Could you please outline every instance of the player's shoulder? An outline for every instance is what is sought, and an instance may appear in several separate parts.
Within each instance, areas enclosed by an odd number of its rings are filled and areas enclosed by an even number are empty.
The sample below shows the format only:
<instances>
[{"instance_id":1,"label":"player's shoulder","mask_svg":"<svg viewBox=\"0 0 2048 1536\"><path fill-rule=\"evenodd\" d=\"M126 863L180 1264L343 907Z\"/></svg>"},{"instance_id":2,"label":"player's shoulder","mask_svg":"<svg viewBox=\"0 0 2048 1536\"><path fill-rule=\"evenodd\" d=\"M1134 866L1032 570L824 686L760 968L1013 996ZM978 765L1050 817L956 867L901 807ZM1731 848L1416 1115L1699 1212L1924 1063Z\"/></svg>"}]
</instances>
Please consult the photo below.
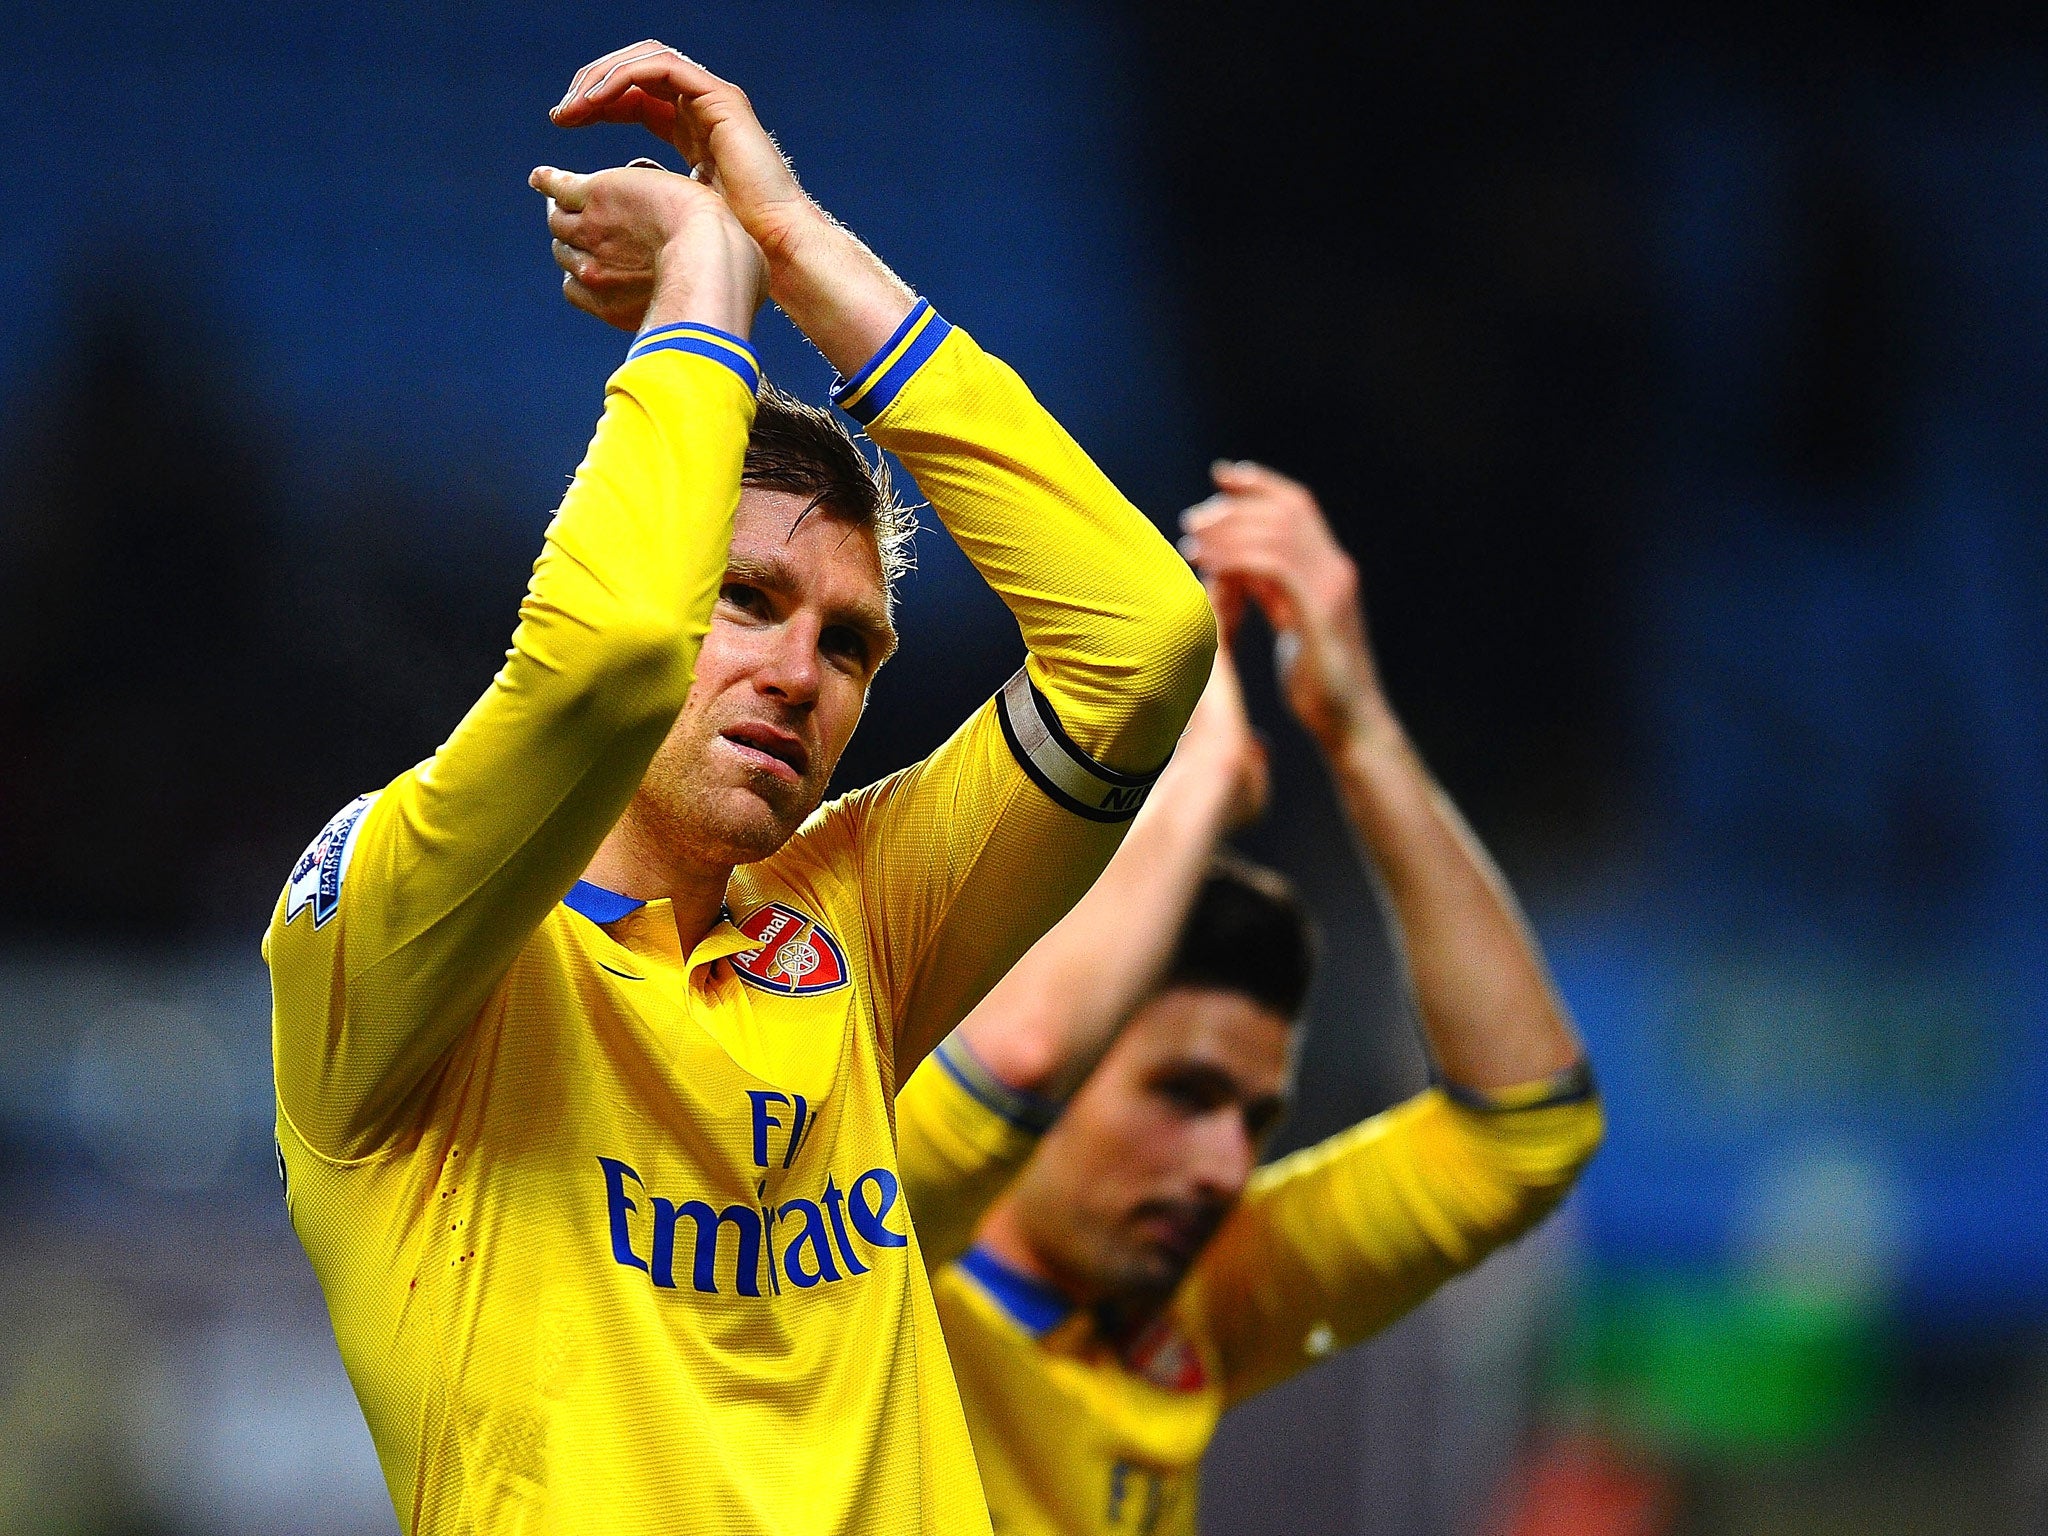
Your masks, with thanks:
<instances>
[{"instance_id":1,"label":"player's shoulder","mask_svg":"<svg viewBox=\"0 0 2048 1536\"><path fill-rule=\"evenodd\" d=\"M791 837L770 856L737 872L741 884L776 888L801 893L850 922L857 919L863 871L862 840L876 792L890 781L884 780L841 795L820 805Z\"/></svg>"},{"instance_id":2,"label":"player's shoulder","mask_svg":"<svg viewBox=\"0 0 2048 1536\"><path fill-rule=\"evenodd\" d=\"M290 867L261 947L274 973L306 964L321 965L335 952L345 891L349 889L363 829L382 792L376 791L358 795L334 813Z\"/></svg>"},{"instance_id":3,"label":"player's shoulder","mask_svg":"<svg viewBox=\"0 0 2048 1536\"><path fill-rule=\"evenodd\" d=\"M313 927L324 928L339 910L342 889L353 857L360 829L382 791L374 791L357 796L336 812L295 861L286 882L278 922L286 926L308 913Z\"/></svg>"}]
</instances>

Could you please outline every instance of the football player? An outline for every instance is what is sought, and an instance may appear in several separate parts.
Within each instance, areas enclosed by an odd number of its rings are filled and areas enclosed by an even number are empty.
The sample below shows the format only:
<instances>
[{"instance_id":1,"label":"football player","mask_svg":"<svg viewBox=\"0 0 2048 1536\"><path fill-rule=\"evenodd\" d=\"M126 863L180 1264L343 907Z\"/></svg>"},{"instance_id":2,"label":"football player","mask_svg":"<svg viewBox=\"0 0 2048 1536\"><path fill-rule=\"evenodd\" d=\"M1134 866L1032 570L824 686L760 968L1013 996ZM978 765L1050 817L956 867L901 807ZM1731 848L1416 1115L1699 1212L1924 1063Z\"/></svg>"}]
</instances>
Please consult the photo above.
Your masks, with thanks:
<instances>
[{"instance_id":1,"label":"football player","mask_svg":"<svg viewBox=\"0 0 2048 1536\"><path fill-rule=\"evenodd\" d=\"M1185 722L1209 667L1214 623L1194 575L1023 386L807 198L739 89L654 42L600 59L577 74L555 122L642 121L676 145L695 170L535 171L570 301L634 332L589 449L546 535L503 669L432 757L342 810L295 868L269 925L279 1157L293 1219L325 1294L405 1532L988 1532L987 1513L895 1157L896 1086L1100 872ZM1029 656L1016 676L927 760L826 806L821 796L895 639L889 596L907 515L836 420L764 387L747 337L765 293L841 372L832 398L897 456L1019 624Z\"/></svg>"},{"instance_id":2,"label":"football player","mask_svg":"<svg viewBox=\"0 0 2048 1536\"><path fill-rule=\"evenodd\" d=\"M1264 760L1241 709L1226 645L1179 754L1100 883L1000 983L909 1084L898 1105L904 1184L938 1273L936 1295L997 1529L1015 1536L1195 1530L1198 1465L1226 1409L1379 1330L1552 1209L1598 1144L1602 1119L1581 1047L1504 881L1415 752L1380 688L1359 607L1357 573L1304 488L1256 464L1218 464L1215 495L1186 515L1184 547L1211 583L1227 638L1248 601L1272 622L1287 703L1321 747L1351 825L1377 873L1435 1070L1433 1087L1313 1147L1258 1170L1259 1151L1288 1101L1314 955L1308 916L1282 877L1216 853L1222 835L1262 796ZM1054 1091L1021 1096L1004 1086L1028 1075ZM1062 1110L1056 1090L1086 1076Z\"/></svg>"}]
</instances>

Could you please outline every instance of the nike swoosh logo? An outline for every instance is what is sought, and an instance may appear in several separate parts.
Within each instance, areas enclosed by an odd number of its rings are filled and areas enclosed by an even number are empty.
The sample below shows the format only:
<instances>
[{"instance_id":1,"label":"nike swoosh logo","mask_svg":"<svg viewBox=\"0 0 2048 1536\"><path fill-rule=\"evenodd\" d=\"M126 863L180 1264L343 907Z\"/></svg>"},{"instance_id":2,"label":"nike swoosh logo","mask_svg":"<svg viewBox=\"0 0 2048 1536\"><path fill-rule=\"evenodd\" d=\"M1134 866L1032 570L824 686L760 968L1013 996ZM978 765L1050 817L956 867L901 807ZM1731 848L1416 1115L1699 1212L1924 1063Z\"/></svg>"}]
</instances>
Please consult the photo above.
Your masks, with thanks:
<instances>
[{"instance_id":1,"label":"nike swoosh logo","mask_svg":"<svg viewBox=\"0 0 2048 1536\"><path fill-rule=\"evenodd\" d=\"M632 981L641 981L647 978L619 970L603 962L597 962L600 968L615 976Z\"/></svg>"}]
</instances>

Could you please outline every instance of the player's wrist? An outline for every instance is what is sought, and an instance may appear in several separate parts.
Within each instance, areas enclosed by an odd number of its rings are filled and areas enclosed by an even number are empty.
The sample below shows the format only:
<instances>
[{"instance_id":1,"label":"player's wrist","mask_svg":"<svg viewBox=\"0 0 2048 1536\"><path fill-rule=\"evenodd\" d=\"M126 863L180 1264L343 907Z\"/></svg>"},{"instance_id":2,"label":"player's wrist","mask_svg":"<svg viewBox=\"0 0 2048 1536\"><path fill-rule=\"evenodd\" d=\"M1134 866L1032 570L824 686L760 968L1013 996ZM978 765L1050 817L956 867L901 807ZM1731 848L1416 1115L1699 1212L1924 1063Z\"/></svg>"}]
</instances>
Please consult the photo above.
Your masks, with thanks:
<instances>
[{"instance_id":1,"label":"player's wrist","mask_svg":"<svg viewBox=\"0 0 2048 1536\"><path fill-rule=\"evenodd\" d=\"M1276 654L1282 675L1288 678L1286 689L1291 710L1327 755L1342 752L1355 742L1375 739L1401 729L1382 691L1373 658L1355 624L1310 620L1301 629L1281 635Z\"/></svg>"},{"instance_id":2,"label":"player's wrist","mask_svg":"<svg viewBox=\"0 0 2048 1536\"><path fill-rule=\"evenodd\" d=\"M815 207L769 256L768 294L843 378L853 378L889 339L917 303L915 295L880 259L850 232Z\"/></svg>"},{"instance_id":3,"label":"player's wrist","mask_svg":"<svg viewBox=\"0 0 2048 1536\"><path fill-rule=\"evenodd\" d=\"M1372 690L1334 710L1312 729L1325 756L1335 763L1365 766L1406 749L1406 730L1378 690Z\"/></svg>"},{"instance_id":4,"label":"player's wrist","mask_svg":"<svg viewBox=\"0 0 2048 1536\"><path fill-rule=\"evenodd\" d=\"M761 257L749 238L735 226L729 231L719 230L709 240L692 230L680 231L662 246L655 256L652 291L641 329L643 335L663 327L692 321L747 341L762 298Z\"/></svg>"},{"instance_id":5,"label":"player's wrist","mask_svg":"<svg viewBox=\"0 0 2048 1536\"><path fill-rule=\"evenodd\" d=\"M800 286L808 269L819 261L819 246L846 232L807 195L799 194L797 198L777 205L770 217L756 213L749 221L769 268L771 295L779 305L783 302L783 288Z\"/></svg>"}]
</instances>

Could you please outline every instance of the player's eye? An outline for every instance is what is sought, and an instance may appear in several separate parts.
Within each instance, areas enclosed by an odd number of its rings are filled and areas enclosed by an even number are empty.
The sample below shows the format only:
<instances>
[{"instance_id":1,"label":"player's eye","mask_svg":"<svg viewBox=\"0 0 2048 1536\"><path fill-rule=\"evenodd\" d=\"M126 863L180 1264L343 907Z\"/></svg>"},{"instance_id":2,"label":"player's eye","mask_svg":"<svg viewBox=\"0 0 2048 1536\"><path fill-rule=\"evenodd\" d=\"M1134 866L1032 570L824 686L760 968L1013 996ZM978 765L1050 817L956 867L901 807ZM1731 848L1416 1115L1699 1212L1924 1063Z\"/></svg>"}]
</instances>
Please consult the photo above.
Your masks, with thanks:
<instances>
[{"instance_id":1,"label":"player's eye","mask_svg":"<svg viewBox=\"0 0 2048 1536\"><path fill-rule=\"evenodd\" d=\"M1227 1085L1220 1082L1214 1074L1203 1072L1184 1072L1167 1075L1155 1084L1156 1091L1178 1112L1190 1115L1206 1114L1224 1102L1228 1095Z\"/></svg>"},{"instance_id":2,"label":"player's eye","mask_svg":"<svg viewBox=\"0 0 2048 1536\"><path fill-rule=\"evenodd\" d=\"M760 589L743 583L729 582L722 585L720 592L721 600L749 615L765 616L767 609L767 598Z\"/></svg>"},{"instance_id":3,"label":"player's eye","mask_svg":"<svg viewBox=\"0 0 2048 1536\"><path fill-rule=\"evenodd\" d=\"M820 635L820 648L829 657L856 673L865 673L870 659L870 648L866 639L858 631L846 626L829 626Z\"/></svg>"}]
</instances>

